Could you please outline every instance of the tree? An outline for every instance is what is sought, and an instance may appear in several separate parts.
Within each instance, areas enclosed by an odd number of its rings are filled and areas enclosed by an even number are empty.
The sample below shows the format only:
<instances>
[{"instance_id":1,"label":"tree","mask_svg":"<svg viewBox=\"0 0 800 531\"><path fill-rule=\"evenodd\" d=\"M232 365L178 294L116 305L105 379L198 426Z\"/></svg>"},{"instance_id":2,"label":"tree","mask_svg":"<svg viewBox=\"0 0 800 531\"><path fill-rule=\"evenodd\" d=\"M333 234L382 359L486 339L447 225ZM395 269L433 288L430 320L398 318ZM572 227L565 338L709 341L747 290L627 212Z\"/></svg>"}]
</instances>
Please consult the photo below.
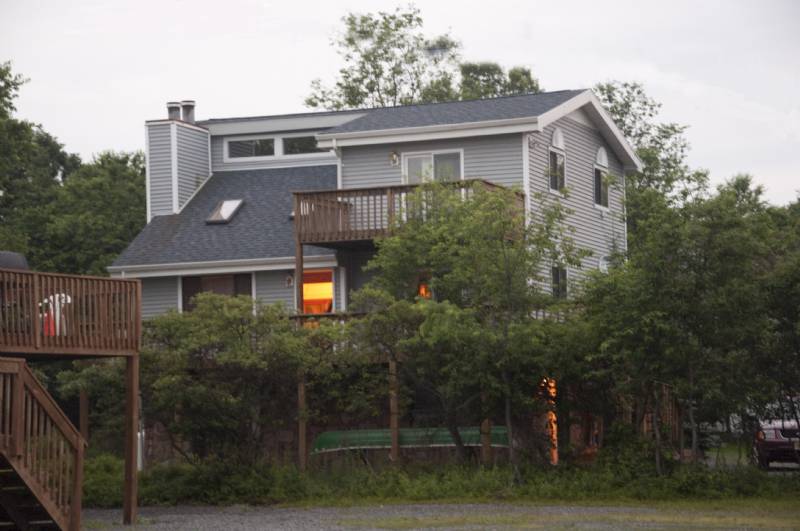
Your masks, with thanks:
<instances>
[{"instance_id":1,"label":"tree","mask_svg":"<svg viewBox=\"0 0 800 531\"><path fill-rule=\"evenodd\" d=\"M474 63L466 62L459 65L461 77L458 98L463 100L484 98L518 94L535 93L540 92L539 83L532 75L530 69L522 67L514 67L506 73L499 64L491 62Z\"/></svg>"},{"instance_id":2,"label":"tree","mask_svg":"<svg viewBox=\"0 0 800 531\"><path fill-rule=\"evenodd\" d=\"M245 465L251 465L262 459L265 439L271 431L285 428L293 422L294 408L286 408L286 397L295 395L298 371L309 367L316 357L310 331L297 327L280 306L267 306L257 303L248 297L230 297L206 293L197 296L194 311L180 314L173 312L149 321L146 338L147 347L142 354L142 378L144 417L164 425L176 451L193 461L214 457Z\"/></svg>"},{"instance_id":3,"label":"tree","mask_svg":"<svg viewBox=\"0 0 800 531\"><path fill-rule=\"evenodd\" d=\"M335 39L334 43L345 63L333 88L325 88L319 79L312 82L312 93L304 102L310 107L337 110L364 107L382 107L418 103L424 90L431 85L448 86L455 73L455 62L459 46L448 34L429 39L422 34L422 19L417 8L410 7L406 9L397 8L393 13L382 12L361 15L350 13L342 19L345 27L343 33Z\"/></svg>"},{"instance_id":4,"label":"tree","mask_svg":"<svg viewBox=\"0 0 800 531\"><path fill-rule=\"evenodd\" d=\"M325 87L320 79L313 80L311 93L305 100L306 106L333 110L383 107L540 92L539 85L527 67L514 67L506 73L498 63L459 63L460 44L447 34L427 38L422 31L423 21L418 8L399 8L390 13L349 14L343 18L344 30L333 42L344 62L333 87Z\"/></svg>"},{"instance_id":5,"label":"tree","mask_svg":"<svg viewBox=\"0 0 800 531\"><path fill-rule=\"evenodd\" d=\"M60 184L81 164L79 158L64 151L63 146L39 126L13 117L15 99L25 80L22 76L13 74L10 62L0 64L0 193L0 249L20 252L27 255L33 267L40 267L40 254L45 247L42 229L49 219L47 207L56 200Z\"/></svg>"},{"instance_id":6,"label":"tree","mask_svg":"<svg viewBox=\"0 0 800 531\"><path fill-rule=\"evenodd\" d=\"M558 204L542 200L538 222L526 224L522 204L514 191L505 189L485 190L477 186L463 194L446 185L432 184L421 187L412 198L393 234L378 242L378 252L368 266L376 272L372 287L382 291L390 301L416 301L418 328L406 327L396 346L405 356L402 367L411 382L432 392L440 406L440 413L457 442L458 412L480 413L481 407L471 407L483 394L485 405L499 404L510 439L514 440L514 427L537 393L542 377L547 376L546 350L536 350L545 324L531 317L535 311L552 305L552 296L540 288L539 275L554 262L577 265L584 254L574 247L565 219L566 211ZM432 293L431 301L417 298L421 281ZM513 464L518 462L513 444L510 450ZM387 307L410 308L405 303Z\"/></svg>"},{"instance_id":7,"label":"tree","mask_svg":"<svg viewBox=\"0 0 800 531\"><path fill-rule=\"evenodd\" d=\"M58 190L54 202L43 208L48 220L41 229L43 247L32 252L39 268L66 273L106 275L106 269L134 238L145 225L145 179L144 158L141 153L119 153L107 152L99 155L91 163L85 164L71 174L69 179Z\"/></svg>"},{"instance_id":8,"label":"tree","mask_svg":"<svg viewBox=\"0 0 800 531\"><path fill-rule=\"evenodd\" d=\"M145 225L145 181L144 158L141 153L102 153L90 163L83 165L77 155L67 153L59 142L37 125L13 117L14 100L25 79L11 73L10 63L2 63L0 67L0 193L0 249L24 253L33 269L60 272L105 275L105 269Z\"/></svg>"}]
</instances>

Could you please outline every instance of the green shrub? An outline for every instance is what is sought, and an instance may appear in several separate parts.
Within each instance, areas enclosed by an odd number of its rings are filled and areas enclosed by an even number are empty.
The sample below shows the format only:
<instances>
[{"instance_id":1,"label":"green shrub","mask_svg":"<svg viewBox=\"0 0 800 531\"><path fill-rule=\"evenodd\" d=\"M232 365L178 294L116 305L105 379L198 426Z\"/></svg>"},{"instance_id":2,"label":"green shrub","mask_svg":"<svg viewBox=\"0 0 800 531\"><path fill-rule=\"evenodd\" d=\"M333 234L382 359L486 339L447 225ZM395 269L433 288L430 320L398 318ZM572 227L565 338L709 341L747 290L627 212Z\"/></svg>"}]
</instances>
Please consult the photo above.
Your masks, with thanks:
<instances>
[{"instance_id":1,"label":"green shrub","mask_svg":"<svg viewBox=\"0 0 800 531\"><path fill-rule=\"evenodd\" d=\"M771 476L755 468L712 469L702 466L677 466L663 478L645 473L646 469L620 470L603 461L591 466L523 467L521 483L514 483L511 469L505 466L489 467L411 465L404 468L390 467L375 472L355 462L341 463L327 469L301 473L293 466L273 466L265 463L244 467L213 459L197 464L174 463L155 466L140 475L140 504L145 505L203 504L213 505L291 503L347 503L394 500L416 500L421 501L450 499L569 500L574 501L635 499L644 500L714 499L755 497L783 498L800 496L800 477L795 475ZM121 505L123 468L121 459L106 455L88 460L86 466L85 501L86 506L108 507Z\"/></svg>"},{"instance_id":2,"label":"green shrub","mask_svg":"<svg viewBox=\"0 0 800 531\"><path fill-rule=\"evenodd\" d=\"M124 461L112 455L104 454L85 460L84 470L83 505L91 507L117 507L122 505L123 495Z\"/></svg>"}]
</instances>

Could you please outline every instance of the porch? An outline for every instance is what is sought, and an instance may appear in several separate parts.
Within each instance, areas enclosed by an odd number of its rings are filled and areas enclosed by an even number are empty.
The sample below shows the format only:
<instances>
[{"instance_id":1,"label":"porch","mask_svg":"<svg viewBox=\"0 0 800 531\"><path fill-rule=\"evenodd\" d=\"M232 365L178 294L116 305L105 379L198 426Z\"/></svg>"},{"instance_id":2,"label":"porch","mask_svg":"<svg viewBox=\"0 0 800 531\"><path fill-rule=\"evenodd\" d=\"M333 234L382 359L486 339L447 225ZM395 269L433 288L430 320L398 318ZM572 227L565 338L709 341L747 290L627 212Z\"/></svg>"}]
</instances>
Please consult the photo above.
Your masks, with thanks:
<instances>
[{"instance_id":1,"label":"porch","mask_svg":"<svg viewBox=\"0 0 800 531\"><path fill-rule=\"evenodd\" d=\"M20 270L0 269L0 353L29 357L134 356L139 352L141 331L140 314L141 296L139 282L135 280L43 273Z\"/></svg>"}]
</instances>

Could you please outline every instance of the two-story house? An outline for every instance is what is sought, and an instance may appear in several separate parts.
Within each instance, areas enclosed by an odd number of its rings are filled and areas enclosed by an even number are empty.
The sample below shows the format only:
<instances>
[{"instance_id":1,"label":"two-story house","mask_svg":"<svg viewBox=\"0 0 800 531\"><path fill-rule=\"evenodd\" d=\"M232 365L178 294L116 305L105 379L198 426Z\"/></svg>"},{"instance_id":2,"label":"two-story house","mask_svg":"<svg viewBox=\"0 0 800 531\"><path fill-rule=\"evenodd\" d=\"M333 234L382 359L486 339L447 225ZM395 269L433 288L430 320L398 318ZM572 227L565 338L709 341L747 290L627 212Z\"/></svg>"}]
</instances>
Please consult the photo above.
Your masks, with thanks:
<instances>
[{"instance_id":1,"label":"two-story house","mask_svg":"<svg viewBox=\"0 0 800 531\"><path fill-rule=\"evenodd\" d=\"M249 295L268 303L280 302L305 314L347 310L349 294L368 280L362 270L374 250L372 239L384 231L392 210L409 187L426 179L456 180L481 179L522 191L529 214L535 214L534 193L563 202L572 212L567 221L574 227L576 244L593 252L582 268L603 268L611 251L626 249L623 197L625 172L640 169L640 161L591 90L568 90L488 99L363 110L195 120L194 101L168 103L168 118L146 122L147 182L147 225L109 269L111 276L142 279L143 316L150 317L171 309L188 310L193 296L202 291ZM581 272L552 268L553 292L562 293Z\"/></svg>"}]
</instances>

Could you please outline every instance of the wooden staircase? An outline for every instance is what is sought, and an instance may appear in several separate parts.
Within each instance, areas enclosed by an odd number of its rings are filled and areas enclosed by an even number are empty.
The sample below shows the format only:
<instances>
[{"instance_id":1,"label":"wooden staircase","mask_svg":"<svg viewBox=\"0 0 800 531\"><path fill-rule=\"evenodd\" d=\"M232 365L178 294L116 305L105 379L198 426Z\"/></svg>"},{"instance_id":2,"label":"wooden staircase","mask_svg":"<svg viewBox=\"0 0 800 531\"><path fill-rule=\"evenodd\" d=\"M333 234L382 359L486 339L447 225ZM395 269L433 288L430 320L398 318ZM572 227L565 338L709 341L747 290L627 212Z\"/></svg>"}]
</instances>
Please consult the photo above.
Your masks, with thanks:
<instances>
[{"instance_id":1,"label":"wooden staircase","mask_svg":"<svg viewBox=\"0 0 800 531\"><path fill-rule=\"evenodd\" d=\"M44 529L79 530L81 523L81 503L83 476L83 462L86 443L78 431L39 382L23 359L0 358L0 529Z\"/></svg>"}]
</instances>

